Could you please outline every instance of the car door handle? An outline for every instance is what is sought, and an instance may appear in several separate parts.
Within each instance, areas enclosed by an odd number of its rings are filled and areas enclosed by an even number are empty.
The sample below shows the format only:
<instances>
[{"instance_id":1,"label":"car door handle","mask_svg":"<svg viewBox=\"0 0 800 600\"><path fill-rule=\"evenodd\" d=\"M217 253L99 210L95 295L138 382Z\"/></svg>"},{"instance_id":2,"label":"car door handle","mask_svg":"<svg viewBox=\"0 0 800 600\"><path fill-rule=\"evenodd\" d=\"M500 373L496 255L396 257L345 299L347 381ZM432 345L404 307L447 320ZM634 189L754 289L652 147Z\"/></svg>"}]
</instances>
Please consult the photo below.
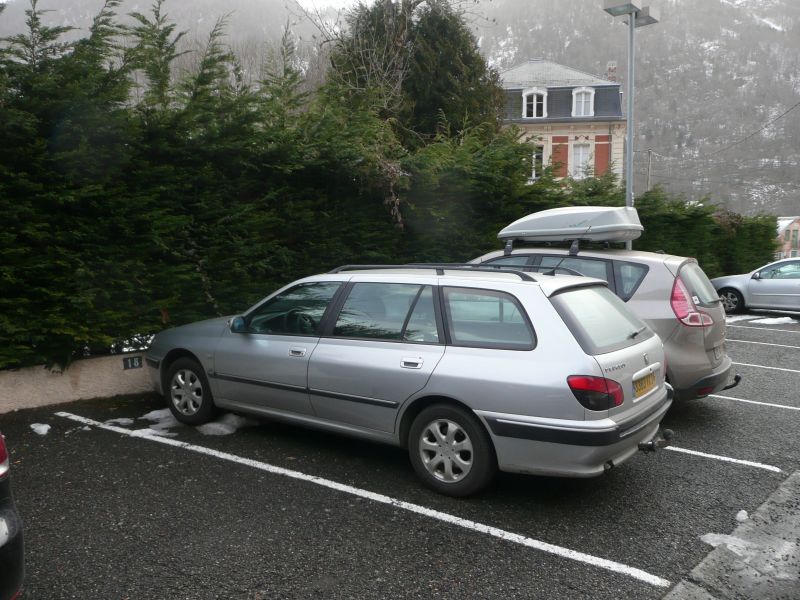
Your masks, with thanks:
<instances>
[{"instance_id":1,"label":"car door handle","mask_svg":"<svg viewBox=\"0 0 800 600\"><path fill-rule=\"evenodd\" d=\"M304 357L306 353L306 348L295 347L291 347L289 350L289 355L295 357Z\"/></svg>"},{"instance_id":2,"label":"car door handle","mask_svg":"<svg viewBox=\"0 0 800 600\"><path fill-rule=\"evenodd\" d=\"M420 369L423 365L424 360L420 357L408 357L402 359L400 365L402 368L415 369Z\"/></svg>"}]
</instances>

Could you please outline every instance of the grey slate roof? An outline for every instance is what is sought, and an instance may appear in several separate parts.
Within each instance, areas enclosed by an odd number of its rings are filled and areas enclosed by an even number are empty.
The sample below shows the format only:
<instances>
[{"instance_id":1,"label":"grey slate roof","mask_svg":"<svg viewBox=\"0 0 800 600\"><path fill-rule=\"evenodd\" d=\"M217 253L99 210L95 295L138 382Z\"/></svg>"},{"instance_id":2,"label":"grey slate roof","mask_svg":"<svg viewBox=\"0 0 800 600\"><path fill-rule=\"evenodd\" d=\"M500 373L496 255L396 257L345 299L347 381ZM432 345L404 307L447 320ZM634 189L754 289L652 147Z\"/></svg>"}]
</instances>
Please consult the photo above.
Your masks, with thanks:
<instances>
[{"instance_id":1,"label":"grey slate roof","mask_svg":"<svg viewBox=\"0 0 800 600\"><path fill-rule=\"evenodd\" d=\"M619 85L619 84L548 60L540 59L533 59L500 73L501 86L506 89L522 89L535 86L547 86L551 87L572 86Z\"/></svg>"}]
</instances>

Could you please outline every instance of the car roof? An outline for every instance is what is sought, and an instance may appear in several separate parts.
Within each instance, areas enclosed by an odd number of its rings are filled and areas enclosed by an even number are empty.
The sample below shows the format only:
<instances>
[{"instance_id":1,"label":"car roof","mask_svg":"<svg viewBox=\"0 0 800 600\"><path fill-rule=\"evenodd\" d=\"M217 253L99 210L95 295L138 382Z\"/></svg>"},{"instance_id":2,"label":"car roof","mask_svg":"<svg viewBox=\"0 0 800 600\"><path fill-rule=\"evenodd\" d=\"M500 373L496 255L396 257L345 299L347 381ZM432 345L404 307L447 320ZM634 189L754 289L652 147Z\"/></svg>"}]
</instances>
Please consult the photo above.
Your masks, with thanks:
<instances>
[{"instance_id":1,"label":"car roof","mask_svg":"<svg viewBox=\"0 0 800 600\"><path fill-rule=\"evenodd\" d=\"M637 262L654 263L671 263L680 264L693 258L655 252L608 248L591 248L580 249L575 257L599 257ZM570 248L557 246L525 246L512 249L511 255L540 254L561 254L568 255ZM474 261L481 262L505 256L505 250L498 250L483 255Z\"/></svg>"},{"instance_id":2,"label":"car roof","mask_svg":"<svg viewBox=\"0 0 800 600\"><path fill-rule=\"evenodd\" d=\"M506 286L538 286L548 298L552 293L573 287L600 286L607 287L606 281L589 277L573 275L550 275L538 273L522 273L523 278L515 271L506 269L474 270L450 268L443 266L437 271L436 267L417 268L400 266L382 269L378 265L367 269L338 270L309 277L299 281L381 281L416 282L434 284L450 284L455 286L478 287L481 282L497 287L497 283Z\"/></svg>"}]
</instances>

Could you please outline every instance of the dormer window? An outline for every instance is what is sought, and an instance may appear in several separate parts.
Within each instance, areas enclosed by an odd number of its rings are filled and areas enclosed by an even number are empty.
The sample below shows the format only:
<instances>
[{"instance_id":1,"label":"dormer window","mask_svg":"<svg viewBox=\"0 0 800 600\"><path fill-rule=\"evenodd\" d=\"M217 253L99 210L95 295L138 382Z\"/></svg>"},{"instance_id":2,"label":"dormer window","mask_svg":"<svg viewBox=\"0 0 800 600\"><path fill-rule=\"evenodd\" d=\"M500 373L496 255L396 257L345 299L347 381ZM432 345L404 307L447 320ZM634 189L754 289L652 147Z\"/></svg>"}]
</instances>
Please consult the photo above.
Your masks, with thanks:
<instances>
[{"instance_id":1,"label":"dormer window","mask_svg":"<svg viewBox=\"0 0 800 600\"><path fill-rule=\"evenodd\" d=\"M537 118L543 118L547 117L547 90L539 88L534 88L523 91L523 112L522 117L526 119Z\"/></svg>"},{"instance_id":2,"label":"dormer window","mask_svg":"<svg viewBox=\"0 0 800 600\"><path fill-rule=\"evenodd\" d=\"M579 88L575 88L572 93L573 97L573 102L572 117L590 117L594 116L594 98L595 92L594 88L586 87L581 87Z\"/></svg>"}]
</instances>

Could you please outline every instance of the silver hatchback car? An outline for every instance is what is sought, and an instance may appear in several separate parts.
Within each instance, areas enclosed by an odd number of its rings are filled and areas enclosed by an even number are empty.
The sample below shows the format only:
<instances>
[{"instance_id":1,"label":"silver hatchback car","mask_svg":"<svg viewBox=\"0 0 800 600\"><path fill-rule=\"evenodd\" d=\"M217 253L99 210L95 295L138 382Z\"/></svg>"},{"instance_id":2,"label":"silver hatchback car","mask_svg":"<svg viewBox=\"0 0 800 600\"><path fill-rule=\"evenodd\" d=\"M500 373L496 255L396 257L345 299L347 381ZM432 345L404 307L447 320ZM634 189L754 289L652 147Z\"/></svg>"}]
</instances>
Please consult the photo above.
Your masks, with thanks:
<instances>
[{"instance_id":1,"label":"silver hatchback car","mask_svg":"<svg viewBox=\"0 0 800 600\"><path fill-rule=\"evenodd\" d=\"M585 207L555 208L528 215L510 224L497 235L507 243L505 249L486 254L470 261L475 264L526 271L580 274L605 280L630 309L661 337L665 346L668 382L675 388L675 399L691 399L705 396L738 385L739 375L728 385L732 363L725 350L725 316L717 293L695 259L658 253L609 248L609 243L636 239L643 229L634 207ZM515 247L515 242L527 245Z\"/></svg>"},{"instance_id":2,"label":"silver hatchback car","mask_svg":"<svg viewBox=\"0 0 800 600\"><path fill-rule=\"evenodd\" d=\"M497 470L571 477L594 477L631 457L637 451L663 444L657 429L672 400L661 340L614 295L604 282L584 277L559 277L483 268L357 266L345 267L290 283L239 316L210 320L163 331L155 337L145 359L156 388L163 393L176 419L194 425L211 419L217 407L406 447L415 471L428 486L447 495L466 496L488 485Z\"/></svg>"},{"instance_id":3,"label":"silver hatchback car","mask_svg":"<svg viewBox=\"0 0 800 600\"><path fill-rule=\"evenodd\" d=\"M771 263L745 274L725 276L713 279L711 282L718 292L726 312L731 314L742 312L747 309L768 310L783 312L800 313L800 258L788 258Z\"/></svg>"}]
</instances>

